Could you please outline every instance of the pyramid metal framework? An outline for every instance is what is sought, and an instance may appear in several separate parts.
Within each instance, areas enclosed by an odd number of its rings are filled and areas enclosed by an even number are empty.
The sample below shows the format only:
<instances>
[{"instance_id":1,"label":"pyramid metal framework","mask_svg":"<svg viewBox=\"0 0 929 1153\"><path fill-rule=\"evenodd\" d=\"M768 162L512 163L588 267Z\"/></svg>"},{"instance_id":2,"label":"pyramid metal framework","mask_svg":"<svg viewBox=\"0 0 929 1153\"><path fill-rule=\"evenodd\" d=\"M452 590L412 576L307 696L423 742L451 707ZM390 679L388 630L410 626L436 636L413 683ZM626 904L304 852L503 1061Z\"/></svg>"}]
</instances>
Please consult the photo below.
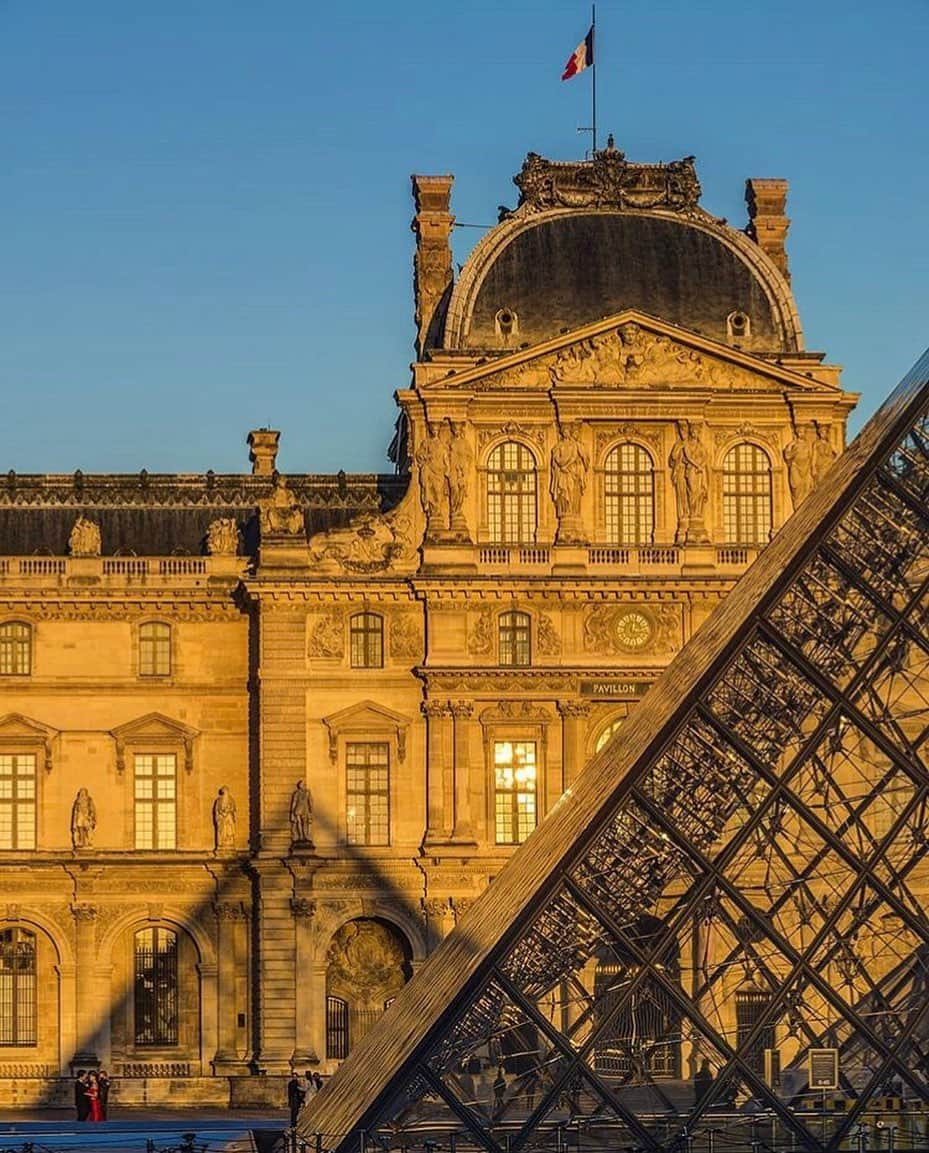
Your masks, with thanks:
<instances>
[{"instance_id":1,"label":"pyramid metal framework","mask_svg":"<svg viewBox=\"0 0 929 1153\"><path fill-rule=\"evenodd\" d=\"M333 1150L406 1146L456 1133L458 1142L491 1151L572 1146L629 1150L713 1148L714 1133L786 1149L862 1148L863 1124L883 1115L889 1132L908 1128L912 1142L929 1147L929 859L929 357L927 353L614 738L594 760L300 1118L299 1134Z\"/></svg>"}]
</instances>

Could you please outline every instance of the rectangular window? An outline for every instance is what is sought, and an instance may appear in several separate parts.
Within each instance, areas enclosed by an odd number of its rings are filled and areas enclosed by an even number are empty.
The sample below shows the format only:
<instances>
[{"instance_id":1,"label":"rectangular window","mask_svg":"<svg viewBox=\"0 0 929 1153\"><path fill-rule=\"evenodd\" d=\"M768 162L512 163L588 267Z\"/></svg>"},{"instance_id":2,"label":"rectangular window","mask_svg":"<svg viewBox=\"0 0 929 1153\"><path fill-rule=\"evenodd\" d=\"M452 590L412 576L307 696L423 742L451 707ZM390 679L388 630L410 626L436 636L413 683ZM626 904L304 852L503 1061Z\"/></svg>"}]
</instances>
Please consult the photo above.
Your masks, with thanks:
<instances>
[{"instance_id":1,"label":"rectangular window","mask_svg":"<svg viewBox=\"0 0 929 1153\"><path fill-rule=\"evenodd\" d=\"M503 741L494 742L495 802L496 844L515 844L523 842L537 825L537 779L536 742Z\"/></svg>"},{"instance_id":2,"label":"rectangular window","mask_svg":"<svg viewBox=\"0 0 929 1153\"><path fill-rule=\"evenodd\" d=\"M141 625L139 631L139 675L144 676L168 676L171 672L171 630L168 624L150 622Z\"/></svg>"},{"instance_id":3,"label":"rectangular window","mask_svg":"<svg viewBox=\"0 0 929 1153\"><path fill-rule=\"evenodd\" d=\"M34 754L1 754L0 759L0 849L34 849L36 845L36 758Z\"/></svg>"},{"instance_id":4,"label":"rectangular window","mask_svg":"<svg viewBox=\"0 0 929 1153\"><path fill-rule=\"evenodd\" d=\"M179 1040L178 953L177 935L170 930L159 928L143 929L135 935L135 978L134 985L135 1043L139 1046L176 1046Z\"/></svg>"},{"instance_id":5,"label":"rectangular window","mask_svg":"<svg viewBox=\"0 0 929 1153\"><path fill-rule=\"evenodd\" d=\"M172 754L141 754L135 756L135 848L140 849L176 849L176 756Z\"/></svg>"},{"instance_id":6,"label":"rectangular window","mask_svg":"<svg viewBox=\"0 0 929 1153\"><path fill-rule=\"evenodd\" d=\"M363 845L389 845L389 745L385 742L347 743L346 750L347 784L347 843Z\"/></svg>"},{"instance_id":7,"label":"rectangular window","mask_svg":"<svg viewBox=\"0 0 929 1153\"><path fill-rule=\"evenodd\" d=\"M7 622L0 626L0 675L8 676L28 676L31 672L31 643L32 633L29 625L18 622Z\"/></svg>"}]
</instances>

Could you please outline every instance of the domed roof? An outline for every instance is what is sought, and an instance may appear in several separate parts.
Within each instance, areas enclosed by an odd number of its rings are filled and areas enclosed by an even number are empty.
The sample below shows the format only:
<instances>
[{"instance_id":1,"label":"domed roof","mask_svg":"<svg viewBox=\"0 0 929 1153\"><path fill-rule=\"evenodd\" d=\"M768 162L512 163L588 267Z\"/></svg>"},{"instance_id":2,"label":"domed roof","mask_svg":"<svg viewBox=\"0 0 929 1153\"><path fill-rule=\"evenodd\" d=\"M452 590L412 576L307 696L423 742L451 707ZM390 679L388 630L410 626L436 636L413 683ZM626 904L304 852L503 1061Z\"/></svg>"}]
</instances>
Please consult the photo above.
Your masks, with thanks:
<instances>
[{"instance_id":1,"label":"domed roof","mask_svg":"<svg viewBox=\"0 0 929 1153\"><path fill-rule=\"evenodd\" d=\"M631 307L721 342L733 339L732 318L736 316L741 347L762 351L798 351L802 345L796 311L786 279L756 243L698 207L699 187L691 158L668 165L629 165L620 152L607 150L586 164L554 164L531 154L516 182L522 191L520 207L483 238L465 265L451 298L445 328L445 348L483 350L532 345Z\"/></svg>"}]
</instances>

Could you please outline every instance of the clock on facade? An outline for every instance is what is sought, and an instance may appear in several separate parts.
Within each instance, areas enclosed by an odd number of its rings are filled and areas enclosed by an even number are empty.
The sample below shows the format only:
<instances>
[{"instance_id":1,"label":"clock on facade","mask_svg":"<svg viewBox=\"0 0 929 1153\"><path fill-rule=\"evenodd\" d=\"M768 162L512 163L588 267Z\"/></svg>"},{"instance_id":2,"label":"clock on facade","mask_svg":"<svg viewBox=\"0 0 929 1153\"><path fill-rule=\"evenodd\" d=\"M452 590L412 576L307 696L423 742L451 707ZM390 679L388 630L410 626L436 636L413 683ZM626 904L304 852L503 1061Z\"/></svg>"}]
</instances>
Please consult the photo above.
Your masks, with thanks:
<instances>
[{"instance_id":1,"label":"clock on facade","mask_svg":"<svg viewBox=\"0 0 929 1153\"><path fill-rule=\"evenodd\" d=\"M639 611L628 611L617 618L615 626L616 637L619 644L628 649L640 649L646 645L652 636L652 625L649 619Z\"/></svg>"}]
</instances>

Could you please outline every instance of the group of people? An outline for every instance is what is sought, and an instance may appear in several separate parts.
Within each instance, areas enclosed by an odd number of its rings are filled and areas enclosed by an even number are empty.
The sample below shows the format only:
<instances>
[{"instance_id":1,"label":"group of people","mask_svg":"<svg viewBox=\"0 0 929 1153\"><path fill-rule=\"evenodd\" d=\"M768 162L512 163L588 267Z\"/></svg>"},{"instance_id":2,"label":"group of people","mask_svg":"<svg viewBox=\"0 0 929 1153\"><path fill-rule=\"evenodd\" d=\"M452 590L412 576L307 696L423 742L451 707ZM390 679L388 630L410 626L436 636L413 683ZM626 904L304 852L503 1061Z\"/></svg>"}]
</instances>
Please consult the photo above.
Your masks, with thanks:
<instances>
[{"instance_id":1,"label":"group of people","mask_svg":"<svg viewBox=\"0 0 929 1153\"><path fill-rule=\"evenodd\" d=\"M301 1075L293 1072L288 1083L287 1091L288 1105L290 1113L290 1123L292 1128L296 1126L299 1113L304 1103L314 1096L322 1087L323 1081L319 1073L308 1071Z\"/></svg>"},{"instance_id":2,"label":"group of people","mask_svg":"<svg viewBox=\"0 0 929 1153\"><path fill-rule=\"evenodd\" d=\"M78 1122L102 1122L107 1120L108 1100L110 1085L110 1080L105 1070L88 1071L83 1069L78 1071L75 1081L75 1105Z\"/></svg>"}]
</instances>

